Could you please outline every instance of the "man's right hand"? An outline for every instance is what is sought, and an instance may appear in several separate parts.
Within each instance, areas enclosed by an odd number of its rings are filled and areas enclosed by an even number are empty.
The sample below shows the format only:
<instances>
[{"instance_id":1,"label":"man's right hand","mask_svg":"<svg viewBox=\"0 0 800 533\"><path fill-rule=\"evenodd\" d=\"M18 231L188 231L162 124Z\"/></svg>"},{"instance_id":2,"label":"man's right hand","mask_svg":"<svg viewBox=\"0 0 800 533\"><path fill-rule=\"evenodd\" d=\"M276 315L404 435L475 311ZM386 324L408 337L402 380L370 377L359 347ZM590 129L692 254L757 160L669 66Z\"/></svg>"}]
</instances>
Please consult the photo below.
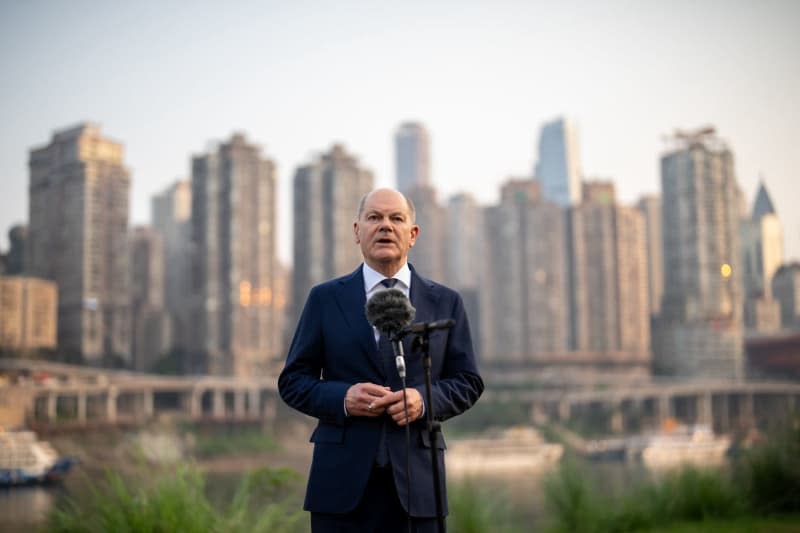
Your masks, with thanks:
<instances>
[{"instance_id":1,"label":"man's right hand","mask_svg":"<svg viewBox=\"0 0 800 533\"><path fill-rule=\"evenodd\" d=\"M385 407L374 408L373 406L376 400L381 398L386 395L391 393L390 388L372 383L358 383L350 387L347 391L345 397L345 407L346 411L349 416L367 416L376 417L383 414Z\"/></svg>"}]
</instances>

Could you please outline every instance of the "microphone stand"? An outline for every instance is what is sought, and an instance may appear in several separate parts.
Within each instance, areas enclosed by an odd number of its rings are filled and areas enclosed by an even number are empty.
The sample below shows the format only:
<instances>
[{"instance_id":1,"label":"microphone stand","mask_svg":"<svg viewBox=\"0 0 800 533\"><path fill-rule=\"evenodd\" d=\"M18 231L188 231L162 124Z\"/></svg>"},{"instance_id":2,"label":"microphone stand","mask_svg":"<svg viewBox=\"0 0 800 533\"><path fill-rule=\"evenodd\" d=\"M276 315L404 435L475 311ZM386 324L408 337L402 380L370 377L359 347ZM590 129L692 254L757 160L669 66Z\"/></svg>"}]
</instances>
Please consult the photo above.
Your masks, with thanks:
<instances>
[{"instance_id":1,"label":"microphone stand","mask_svg":"<svg viewBox=\"0 0 800 533\"><path fill-rule=\"evenodd\" d=\"M430 330L424 327L421 332L416 333L412 346L418 347L422 350L426 395L426 406L425 404L427 428L430 444L436 512L437 523L439 533L445 533L445 521L443 512L442 495L440 482L441 478L438 459L438 435L441 430L441 424L435 420L432 396L431 371L432 362L430 353L429 336Z\"/></svg>"}]
</instances>

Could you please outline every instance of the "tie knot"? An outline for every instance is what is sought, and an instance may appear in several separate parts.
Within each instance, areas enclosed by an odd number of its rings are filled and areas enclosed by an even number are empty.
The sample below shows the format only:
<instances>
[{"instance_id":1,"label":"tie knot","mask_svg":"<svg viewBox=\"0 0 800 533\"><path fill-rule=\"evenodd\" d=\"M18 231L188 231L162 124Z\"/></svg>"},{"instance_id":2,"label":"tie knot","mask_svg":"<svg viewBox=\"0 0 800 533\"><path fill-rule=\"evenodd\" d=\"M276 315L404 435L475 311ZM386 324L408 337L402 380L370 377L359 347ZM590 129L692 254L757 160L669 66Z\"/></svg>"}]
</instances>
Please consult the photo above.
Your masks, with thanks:
<instances>
[{"instance_id":1,"label":"tie knot","mask_svg":"<svg viewBox=\"0 0 800 533\"><path fill-rule=\"evenodd\" d=\"M384 287L388 288L392 288L397 284L398 280L394 278L387 278L380 281L380 282Z\"/></svg>"}]
</instances>

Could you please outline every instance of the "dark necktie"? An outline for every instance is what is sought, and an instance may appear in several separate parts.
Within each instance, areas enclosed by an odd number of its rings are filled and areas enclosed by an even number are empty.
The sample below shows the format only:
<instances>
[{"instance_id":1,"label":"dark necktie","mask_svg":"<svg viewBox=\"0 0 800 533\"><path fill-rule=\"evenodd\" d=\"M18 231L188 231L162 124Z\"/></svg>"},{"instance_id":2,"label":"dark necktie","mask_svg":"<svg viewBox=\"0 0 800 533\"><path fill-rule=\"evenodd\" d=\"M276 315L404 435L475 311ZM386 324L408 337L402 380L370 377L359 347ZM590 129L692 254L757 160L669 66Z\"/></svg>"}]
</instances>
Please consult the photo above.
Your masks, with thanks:
<instances>
[{"instance_id":1,"label":"dark necktie","mask_svg":"<svg viewBox=\"0 0 800 533\"><path fill-rule=\"evenodd\" d=\"M393 350L389 339L381 333L379 337L378 345L378 349L387 379L394 366L393 362L394 358ZM386 443L386 424L389 423L384 414L375 462L377 466L384 467L389 465L389 458L388 449ZM380 284L388 289L394 287L398 280L393 278L388 278L381 280Z\"/></svg>"},{"instance_id":2,"label":"dark necktie","mask_svg":"<svg viewBox=\"0 0 800 533\"><path fill-rule=\"evenodd\" d=\"M392 288L397 284L398 280L394 278L386 278L382 280L381 279L380 284L387 288Z\"/></svg>"}]
</instances>

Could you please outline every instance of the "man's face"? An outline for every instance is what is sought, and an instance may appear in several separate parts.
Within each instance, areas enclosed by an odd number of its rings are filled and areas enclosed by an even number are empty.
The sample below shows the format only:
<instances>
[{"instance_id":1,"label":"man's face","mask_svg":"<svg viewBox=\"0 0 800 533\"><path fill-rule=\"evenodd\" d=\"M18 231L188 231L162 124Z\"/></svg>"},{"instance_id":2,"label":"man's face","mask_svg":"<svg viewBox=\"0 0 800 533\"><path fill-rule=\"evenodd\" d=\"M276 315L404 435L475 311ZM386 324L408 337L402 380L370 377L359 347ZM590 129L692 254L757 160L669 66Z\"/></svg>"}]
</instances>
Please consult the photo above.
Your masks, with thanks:
<instances>
[{"instance_id":1,"label":"man's face","mask_svg":"<svg viewBox=\"0 0 800 533\"><path fill-rule=\"evenodd\" d=\"M409 249L414 245L420 228L412 222L407 203L404 197L396 191L388 189L380 189L370 193L365 202L363 212L354 224L355 240L360 246L365 262L377 271L390 270L386 275L392 275L407 259Z\"/></svg>"}]
</instances>

